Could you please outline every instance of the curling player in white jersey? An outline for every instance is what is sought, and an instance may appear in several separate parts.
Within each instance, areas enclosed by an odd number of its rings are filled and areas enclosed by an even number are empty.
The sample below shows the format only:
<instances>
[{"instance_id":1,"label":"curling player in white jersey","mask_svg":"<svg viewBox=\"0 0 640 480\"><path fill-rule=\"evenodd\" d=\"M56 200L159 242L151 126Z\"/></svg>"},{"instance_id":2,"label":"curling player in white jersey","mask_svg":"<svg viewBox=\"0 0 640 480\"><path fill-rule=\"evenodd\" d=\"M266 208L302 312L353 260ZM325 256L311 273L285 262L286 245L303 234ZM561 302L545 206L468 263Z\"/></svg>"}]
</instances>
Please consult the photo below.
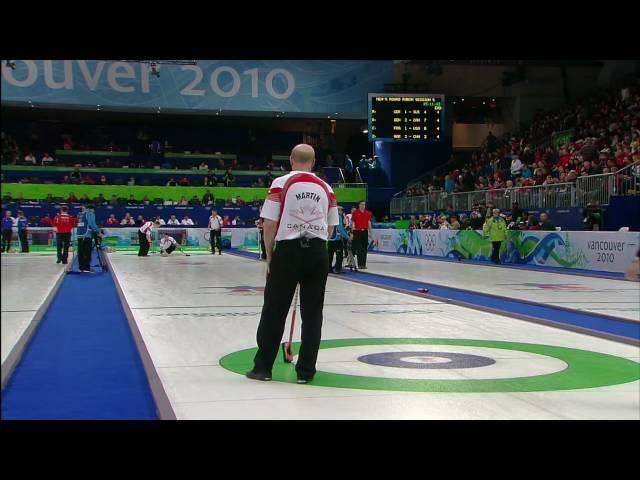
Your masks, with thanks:
<instances>
[{"instance_id":1,"label":"curling player in white jersey","mask_svg":"<svg viewBox=\"0 0 640 480\"><path fill-rule=\"evenodd\" d=\"M302 143L293 149L290 158L292 172L273 181L260 215L264 220L264 241L266 249L267 275L262 313L257 333L258 351L254 359L254 368L246 374L248 378L265 381L271 380L272 367L278 354L287 316L297 285L300 284L300 310L302 319L301 344L296 368L298 383L306 383L312 380L316 372L316 364L321 338L325 289L329 267L327 248L327 242L339 220L335 195L330 186L311 172L315 163L315 152L311 146Z\"/></svg>"},{"instance_id":2,"label":"curling player in white jersey","mask_svg":"<svg viewBox=\"0 0 640 480\"><path fill-rule=\"evenodd\" d=\"M159 228L159 222L156 217L153 221L148 221L143 224L138 231L139 243L139 249L138 256L147 257L150 247L152 243L152 235L153 227Z\"/></svg>"},{"instance_id":3,"label":"curling player in white jersey","mask_svg":"<svg viewBox=\"0 0 640 480\"><path fill-rule=\"evenodd\" d=\"M160 248L161 256L165 257L172 253L176 249L177 241L166 233L163 233L160 242Z\"/></svg>"}]
</instances>

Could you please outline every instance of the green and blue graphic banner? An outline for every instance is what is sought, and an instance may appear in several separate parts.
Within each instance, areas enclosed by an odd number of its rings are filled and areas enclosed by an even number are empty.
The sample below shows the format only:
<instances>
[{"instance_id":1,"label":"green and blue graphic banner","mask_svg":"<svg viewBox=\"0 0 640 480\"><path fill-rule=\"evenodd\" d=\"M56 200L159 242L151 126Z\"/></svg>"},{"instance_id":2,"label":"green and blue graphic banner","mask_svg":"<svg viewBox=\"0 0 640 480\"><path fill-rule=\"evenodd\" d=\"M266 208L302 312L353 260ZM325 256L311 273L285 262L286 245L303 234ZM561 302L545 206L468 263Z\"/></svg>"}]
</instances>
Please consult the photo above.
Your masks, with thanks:
<instances>
[{"instance_id":1,"label":"green and blue graphic banner","mask_svg":"<svg viewBox=\"0 0 640 480\"><path fill-rule=\"evenodd\" d=\"M503 263L559 267L614 272L623 272L634 259L640 242L640 235L636 232L575 232L509 231L507 241L502 243L500 254ZM490 260L492 248L490 240L479 231L467 230L456 231L450 230L411 230L375 229L370 247L370 251L390 252L413 256L430 256L461 259Z\"/></svg>"}]
</instances>

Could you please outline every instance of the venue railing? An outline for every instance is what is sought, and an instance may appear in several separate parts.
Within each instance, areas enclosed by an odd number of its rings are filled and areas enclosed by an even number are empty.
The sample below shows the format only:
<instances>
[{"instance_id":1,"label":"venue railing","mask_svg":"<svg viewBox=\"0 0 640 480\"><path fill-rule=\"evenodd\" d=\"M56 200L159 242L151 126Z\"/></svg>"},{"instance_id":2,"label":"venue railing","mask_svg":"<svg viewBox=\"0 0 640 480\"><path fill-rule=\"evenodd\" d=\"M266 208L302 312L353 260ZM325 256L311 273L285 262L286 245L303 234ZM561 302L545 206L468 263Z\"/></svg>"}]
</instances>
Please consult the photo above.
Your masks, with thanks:
<instances>
[{"instance_id":1,"label":"venue railing","mask_svg":"<svg viewBox=\"0 0 640 480\"><path fill-rule=\"evenodd\" d=\"M492 203L498 208L508 210L516 200L520 208L558 208L583 207L590 203L602 205L608 205L610 197L614 195L640 195L640 162L636 162L616 172L599 175L580 177L573 183L567 183L537 186L475 191L458 193L435 192L422 196L393 198L390 207L391 214L406 214L444 210L451 206L454 211L469 211L475 203Z\"/></svg>"}]
</instances>

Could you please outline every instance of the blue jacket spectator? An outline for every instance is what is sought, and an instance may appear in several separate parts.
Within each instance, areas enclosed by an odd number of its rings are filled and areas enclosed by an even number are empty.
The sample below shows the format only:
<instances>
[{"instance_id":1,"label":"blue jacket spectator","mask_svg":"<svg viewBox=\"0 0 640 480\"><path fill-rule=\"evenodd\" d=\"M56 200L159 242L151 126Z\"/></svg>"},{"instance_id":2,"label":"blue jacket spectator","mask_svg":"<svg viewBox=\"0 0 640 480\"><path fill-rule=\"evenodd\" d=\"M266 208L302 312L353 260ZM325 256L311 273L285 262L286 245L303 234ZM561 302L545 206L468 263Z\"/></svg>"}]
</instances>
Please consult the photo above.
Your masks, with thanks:
<instances>
[{"instance_id":1,"label":"blue jacket spectator","mask_svg":"<svg viewBox=\"0 0 640 480\"><path fill-rule=\"evenodd\" d=\"M23 217L17 217L16 220L16 224L18 232L20 232L26 229L29 223L27 218L23 216Z\"/></svg>"},{"instance_id":2,"label":"blue jacket spectator","mask_svg":"<svg viewBox=\"0 0 640 480\"><path fill-rule=\"evenodd\" d=\"M448 193L452 193L454 190L455 186L455 182L451 177L451 175L447 175L445 179L445 191Z\"/></svg>"},{"instance_id":3,"label":"blue jacket spectator","mask_svg":"<svg viewBox=\"0 0 640 480\"><path fill-rule=\"evenodd\" d=\"M98 234L100 230L96 223L94 210L88 207L84 212L78 215L77 238L91 238L93 233Z\"/></svg>"},{"instance_id":4,"label":"blue jacket spectator","mask_svg":"<svg viewBox=\"0 0 640 480\"><path fill-rule=\"evenodd\" d=\"M339 215L339 223L335 228L333 233L333 237L329 240L331 241L346 240L344 241L348 240L348 234L344 226L344 221L342 215Z\"/></svg>"},{"instance_id":5,"label":"blue jacket spectator","mask_svg":"<svg viewBox=\"0 0 640 480\"><path fill-rule=\"evenodd\" d=\"M352 173L353 171L353 163L349 156L347 154L345 157L345 169L348 173Z\"/></svg>"},{"instance_id":6,"label":"blue jacket spectator","mask_svg":"<svg viewBox=\"0 0 640 480\"><path fill-rule=\"evenodd\" d=\"M2 222L2 229L5 230L11 230L13 227L15 222L13 217L11 216L4 216Z\"/></svg>"}]
</instances>

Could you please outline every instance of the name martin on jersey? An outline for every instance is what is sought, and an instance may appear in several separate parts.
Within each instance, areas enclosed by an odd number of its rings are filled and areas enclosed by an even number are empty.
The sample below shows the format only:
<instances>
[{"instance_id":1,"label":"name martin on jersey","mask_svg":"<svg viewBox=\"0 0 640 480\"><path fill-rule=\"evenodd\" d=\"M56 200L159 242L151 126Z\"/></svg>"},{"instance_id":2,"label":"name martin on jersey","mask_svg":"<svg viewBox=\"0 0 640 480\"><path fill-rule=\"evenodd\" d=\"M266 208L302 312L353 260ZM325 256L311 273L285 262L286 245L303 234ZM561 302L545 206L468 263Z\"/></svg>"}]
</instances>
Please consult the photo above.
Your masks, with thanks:
<instances>
[{"instance_id":1,"label":"name martin on jersey","mask_svg":"<svg viewBox=\"0 0 640 480\"><path fill-rule=\"evenodd\" d=\"M317 194L312 192L301 192L303 193L296 194L296 199L299 200L307 199L311 199L317 202L320 202L321 197Z\"/></svg>"}]
</instances>

